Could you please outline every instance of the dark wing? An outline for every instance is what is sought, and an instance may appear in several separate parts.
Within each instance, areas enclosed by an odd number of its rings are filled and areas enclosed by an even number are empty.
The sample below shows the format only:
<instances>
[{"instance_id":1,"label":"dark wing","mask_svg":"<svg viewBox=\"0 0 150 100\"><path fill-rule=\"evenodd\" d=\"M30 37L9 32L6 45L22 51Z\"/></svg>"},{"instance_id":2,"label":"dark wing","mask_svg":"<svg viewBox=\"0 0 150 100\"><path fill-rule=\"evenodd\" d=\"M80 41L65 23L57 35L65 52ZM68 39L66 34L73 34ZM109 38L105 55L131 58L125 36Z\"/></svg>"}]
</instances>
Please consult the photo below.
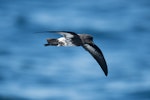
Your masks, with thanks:
<instances>
[{"instance_id":1,"label":"dark wing","mask_svg":"<svg viewBox=\"0 0 150 100\"><path fill-rule=\"evenodd\" d=\"M83 48L89 52L95 59L101 67L107 77L108 72L107 65L101 50L94 44L92 43L88 44L84 44L83 47Z\"/></svg>"},{"instance_id":2,"label":"dark wing","mask_svg":"<svg viewBox=\"0 0 150 100\"><path fill-rule=\"evenodd\" d=\"M66 38L80 37L76 34L77 33L66 31L44 31L46 32L53 33L57 33L65 37ZM41 31L40 33L42 33Z\"/></svg>"}]
</instances>

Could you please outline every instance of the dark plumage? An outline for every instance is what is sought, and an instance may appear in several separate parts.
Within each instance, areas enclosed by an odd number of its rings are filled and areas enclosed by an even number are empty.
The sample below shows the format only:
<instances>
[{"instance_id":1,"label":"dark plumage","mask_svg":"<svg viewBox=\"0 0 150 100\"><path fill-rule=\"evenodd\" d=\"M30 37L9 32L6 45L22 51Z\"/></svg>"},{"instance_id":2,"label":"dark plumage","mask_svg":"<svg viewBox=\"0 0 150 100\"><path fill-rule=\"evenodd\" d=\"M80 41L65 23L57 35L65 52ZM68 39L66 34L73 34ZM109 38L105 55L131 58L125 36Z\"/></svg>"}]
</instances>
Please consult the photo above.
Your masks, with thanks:
<instances>
[{"instance_id":1,"label":"dark plumage","mask_svg":"<svg viewBox=\"0 0 150 100\"><path fill-rule=\"evenodd\" d=\"M73 32L63 31L45 31L48 32L53 33L57 33L63 36L63 37L56 39L47 39L47 41L48 43L44 45L47 46L81 46L93 56L100 66L104 72L107 77L108 73L107 65L101 50L95 45L93 41L93 37L91 35L87 34L77 34Z\"/></svg>"}]
</instances>

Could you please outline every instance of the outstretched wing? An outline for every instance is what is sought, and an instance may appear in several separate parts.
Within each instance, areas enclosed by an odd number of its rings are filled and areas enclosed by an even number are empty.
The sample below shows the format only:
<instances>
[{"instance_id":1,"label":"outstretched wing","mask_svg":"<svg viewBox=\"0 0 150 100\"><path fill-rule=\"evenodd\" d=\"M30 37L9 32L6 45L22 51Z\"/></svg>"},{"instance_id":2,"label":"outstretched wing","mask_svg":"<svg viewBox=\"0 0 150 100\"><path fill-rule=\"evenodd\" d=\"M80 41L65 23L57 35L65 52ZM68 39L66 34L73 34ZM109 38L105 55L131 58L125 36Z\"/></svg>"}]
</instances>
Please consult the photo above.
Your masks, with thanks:
<instances>
[{"instance_id":1,"label":"outstretched wing","mask_svg":"<svg viewBox=\"0 0 150 100\"><path fill-rule=\"evenodd\" d=\"M76 33L67 31L66 31L43 31L45 32L52 33L56 33L61 35L65 37L66 38L67 38L79 37ZM42 33L44 32L39 32Z\"/></svg>"},{"instance_id":2,"label":"outstretched wing","mask_svg":"<svg viewBox=\"0 0 150 100\"><path fill-rule=\"evenodd\" d=\"M73 32L67 31L46 31L42 32L37 32L40 33L56 33L61 35L65 38L67 43L70 45L74 45L78 46L82 45L82 40L81 40L79 35Z\"/></svg>"},{"instance_id":3,"label":"outstretched wing","mask_svg":"<svg viewBox=\"0 0 150 100\"><path fill-rule=\"evenodd\" d=\"M101 67L107 77L108 72L107 65L101 50L94 44L92 43L88 44L84 44L83 47L83 48L89 52L95 59Z\"/></svg>"}]
</instances>

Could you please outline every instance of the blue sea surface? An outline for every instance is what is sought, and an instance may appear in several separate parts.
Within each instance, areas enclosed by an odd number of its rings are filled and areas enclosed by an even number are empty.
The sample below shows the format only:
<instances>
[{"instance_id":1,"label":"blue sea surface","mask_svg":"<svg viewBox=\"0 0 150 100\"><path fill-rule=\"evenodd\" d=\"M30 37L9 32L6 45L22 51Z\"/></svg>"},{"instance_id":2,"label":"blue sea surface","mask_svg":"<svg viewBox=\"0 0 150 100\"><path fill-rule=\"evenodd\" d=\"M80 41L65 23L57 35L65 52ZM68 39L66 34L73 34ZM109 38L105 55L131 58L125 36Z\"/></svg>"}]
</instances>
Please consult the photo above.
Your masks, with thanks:
<instances>
[{"instance_id":1,"label":"blue sea surface","mask_svg":"<svg viewBox=\"0 0 150 100\"><path fill-rule=\"evenodd\" d=\"M0 54L0 100L150 100L150 0L93 0L89 1L81 0L67 0L63 1L57 0L0 0ZM106 77L96 61L92 57L92 56L81 47L44 47L47 38L57 38L61 36L56 34L35 33L48 30L59 31L71 31L79 33L87 33L92 35L97 46L101 48L107 62L109 72L107 77Z\"/></svg>"}]
</instances>

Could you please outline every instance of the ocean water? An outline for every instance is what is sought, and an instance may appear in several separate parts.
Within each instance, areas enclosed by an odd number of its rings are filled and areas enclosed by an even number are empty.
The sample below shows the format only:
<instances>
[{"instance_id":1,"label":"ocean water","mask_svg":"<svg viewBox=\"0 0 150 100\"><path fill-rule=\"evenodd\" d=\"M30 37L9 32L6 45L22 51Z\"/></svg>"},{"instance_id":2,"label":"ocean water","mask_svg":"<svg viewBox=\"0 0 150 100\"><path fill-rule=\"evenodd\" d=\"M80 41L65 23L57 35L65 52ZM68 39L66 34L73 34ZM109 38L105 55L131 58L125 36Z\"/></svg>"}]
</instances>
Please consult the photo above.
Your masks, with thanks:
<instances>
[{"instance_id":1,"label":"ocean water","mask_svg":"<svg viewBox=\"0 0 150 100\"><path fill-rule=\"evenodd\" d=\"M78 0L67 0L63 1L57 0L11 0L0 0L0 31L1 29L0 44L0 100L150 100L150 33L150 1L148 0L105 0L94 0L90 1ZM73 31L79 33L87 33L92 35L97 46L99 46L103 52L108 65L109 72L107 78L104 74L99 66L89 53L85 51L82 47L44 47L47 38L57 38L61 36L54 34L37 34L34 32L44 31L48 30L54 30Z\"/></svg>"}]
</instances>

